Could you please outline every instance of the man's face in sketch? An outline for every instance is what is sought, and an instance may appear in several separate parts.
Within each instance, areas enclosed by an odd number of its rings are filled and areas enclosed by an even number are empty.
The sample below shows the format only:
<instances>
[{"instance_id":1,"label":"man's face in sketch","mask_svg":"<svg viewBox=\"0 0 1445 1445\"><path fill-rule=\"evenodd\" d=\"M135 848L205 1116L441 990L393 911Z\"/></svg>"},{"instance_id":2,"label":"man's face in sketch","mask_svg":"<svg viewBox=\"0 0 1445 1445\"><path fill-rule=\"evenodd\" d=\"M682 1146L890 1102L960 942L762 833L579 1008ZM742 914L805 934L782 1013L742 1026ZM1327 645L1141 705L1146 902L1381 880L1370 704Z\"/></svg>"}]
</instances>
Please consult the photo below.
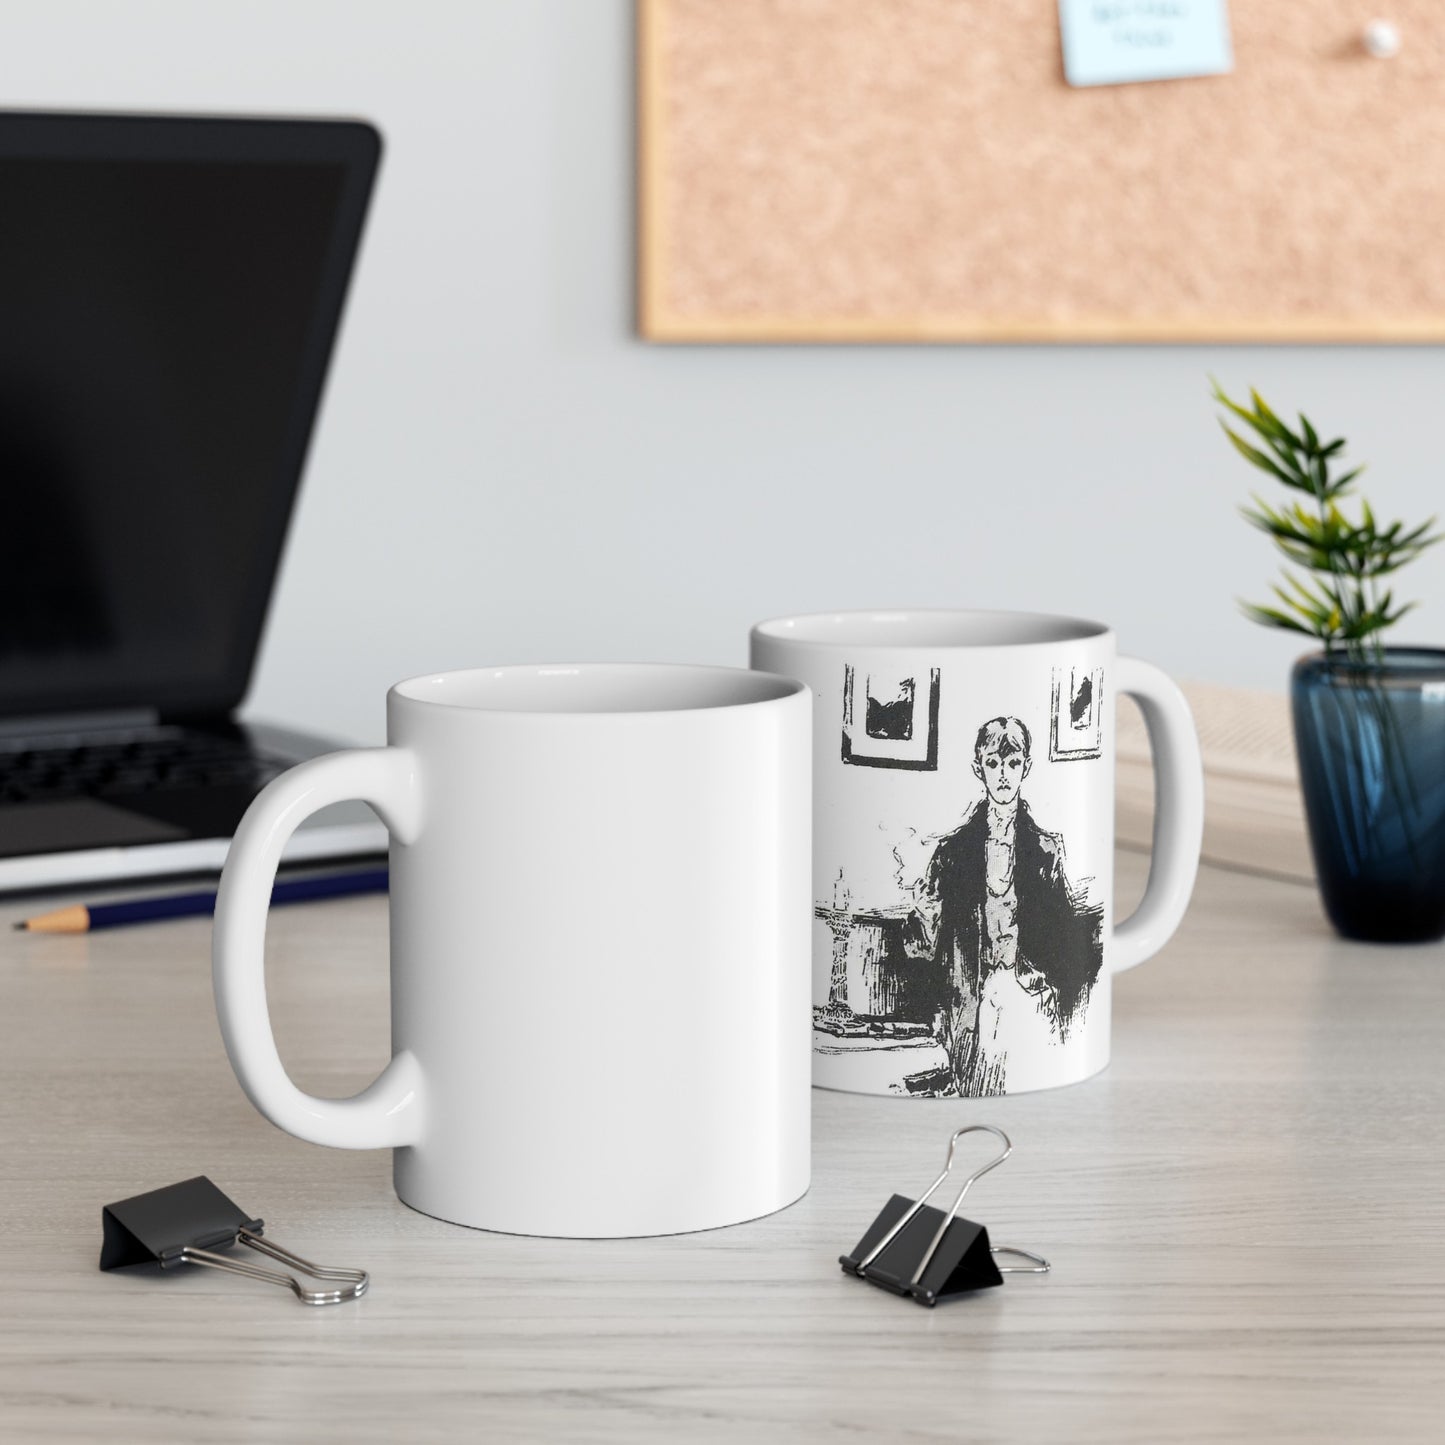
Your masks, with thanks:
<instances>
[{"instance_id":1,"label":"man's face in sketch","mask_svg":"<svg viewBox=\"0 0 1445 1445\"><path fill-rule=\"evenodd\" d=\"M1023 738L1015 728L1005 728L989 737L977 753L974 765L975 774L982 780L992 802L1000 807L1010 805L1017 799L1022 782L1029 772L1030 762Z\"/></svg>"}]
</instances>

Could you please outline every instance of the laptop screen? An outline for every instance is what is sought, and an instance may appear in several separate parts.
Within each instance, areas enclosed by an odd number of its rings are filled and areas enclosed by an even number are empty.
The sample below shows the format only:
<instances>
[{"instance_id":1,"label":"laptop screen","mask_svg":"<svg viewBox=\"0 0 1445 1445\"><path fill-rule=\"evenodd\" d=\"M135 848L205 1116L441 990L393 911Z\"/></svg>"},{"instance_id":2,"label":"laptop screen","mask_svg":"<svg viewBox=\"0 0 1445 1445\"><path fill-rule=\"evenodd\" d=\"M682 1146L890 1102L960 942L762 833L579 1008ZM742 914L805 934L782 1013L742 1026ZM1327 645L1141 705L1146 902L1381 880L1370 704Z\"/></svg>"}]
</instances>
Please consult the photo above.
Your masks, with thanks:
<instances>
[{"instance_id":1,"label":"laptop screen","mask_svg":"<svg viewBox=\"0 0 1445 1445\"><path fill-rule=\"evenodd\" d=\"M328 124L0 116L0 484L7 503L0 538L0 714L9 716L146 706L173 713L223 711L239 702L249 677L359 232L375 156L375 134L365 127Z\"/></svg>"}]
</instances>

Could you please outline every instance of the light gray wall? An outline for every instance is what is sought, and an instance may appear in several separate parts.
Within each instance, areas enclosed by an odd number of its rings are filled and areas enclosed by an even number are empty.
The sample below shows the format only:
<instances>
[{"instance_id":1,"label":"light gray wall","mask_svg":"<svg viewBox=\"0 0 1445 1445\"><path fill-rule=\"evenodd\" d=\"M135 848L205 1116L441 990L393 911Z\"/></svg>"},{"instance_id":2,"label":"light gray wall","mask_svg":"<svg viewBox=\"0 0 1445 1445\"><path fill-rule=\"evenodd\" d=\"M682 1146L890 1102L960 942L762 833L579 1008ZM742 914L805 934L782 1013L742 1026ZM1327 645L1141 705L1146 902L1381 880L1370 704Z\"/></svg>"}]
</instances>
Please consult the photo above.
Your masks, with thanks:
<instances>
[{"instance_id":1,"label":"light gray wall","mask_svg":"<svg viewBox=\"0 0 1445 1445\"><path fill-rule=\"evenodd\" d=\"M415 671L486 662L615 658L743 662L748 622L784 610L876 605L987 606L1069 611L1113 621L1124 647L1188 677L1279 687L1296 645L1238 619L1232 598L1261 591L1273 567L1267 544L1234 515L1252 482L1214 426L1205 375L1238 389L1254 382L1281 408L1302 407L1367 461L1377 511L1416 518L1440 506L1445 361L1438 348L656 348L632 334L632 36L630 0L263 0L32 0L3 7L0 92L4 105L369 116L388 138L379 191L251 700L251 710L371 740L382 736L385 685ZM1425 603L1401 636L1445 637L1445 549L1405 579Z\"/></svg>"}]
</instances>

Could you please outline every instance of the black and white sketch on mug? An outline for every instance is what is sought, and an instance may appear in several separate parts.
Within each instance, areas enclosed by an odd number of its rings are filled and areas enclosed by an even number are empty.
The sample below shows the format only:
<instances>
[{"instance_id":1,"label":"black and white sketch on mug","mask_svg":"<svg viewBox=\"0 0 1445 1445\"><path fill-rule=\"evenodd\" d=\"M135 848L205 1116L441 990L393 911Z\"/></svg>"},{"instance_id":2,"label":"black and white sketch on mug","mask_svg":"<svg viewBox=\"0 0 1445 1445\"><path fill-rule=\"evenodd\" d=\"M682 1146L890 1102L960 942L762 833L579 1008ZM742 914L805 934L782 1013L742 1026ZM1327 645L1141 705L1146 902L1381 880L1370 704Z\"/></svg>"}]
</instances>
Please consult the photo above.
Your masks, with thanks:
<instances>
[{"instance_id":1,"label":"black and white sketch on mug","mask_svg":"<svg viewBox=\"0 0 1445 1445\"><path fill-rule=\"evenodd\" d=\"M844 1052L847 1040L871 1038L903 1058L931 1039L941 1050L945 1066L904 1076L898 1090L917 1095L982 1096L1049 1086L1060 1081L1060 1050L1082 1026L1102 963L1103 904L1089 899L1093 879L1069 880L1063 836L1037 822L1023 792L1035 763L1034 739L1020 717L1000 714L981 723L973 740L972 776L983 787L955 829L925 837L908 828L892 848L901 903L872 909L856 909L841 877L831 901L814 909L834 936L834 964L828 1001L815 1009L815 1028L839 1044L818 1043L826 1052ZM1054 695L1097 719L1103 674L1096 669L1061 688L1056 673ZM848 995L849 959L874 981L860 1009L851 1005Z\"/></svg>"},{"instance_id":2,"label":"black and white sketch on mug","mask_svg":"<svg viewBox=\"0 0 1445 1445\"><path fill-rule=\"evenodd\" d=\"M986 790L957 829L929 842L926 866L908 887L915 905L905 935L910 954L933 966L935 1029L948 1057L947 1078L912 1082L966 1095L985 1095L1047 1083L1049 1050L1066 1040L1085 1010L1102 962L1102 905L1088 903L1088 879L1075 887L1066 875L1064 838L1037 823L1021 791L1033 765L1033 742L1026 725L1016 717L998 716L980 726L975 742L973 771Z\"/></svg>"}]
</instances>

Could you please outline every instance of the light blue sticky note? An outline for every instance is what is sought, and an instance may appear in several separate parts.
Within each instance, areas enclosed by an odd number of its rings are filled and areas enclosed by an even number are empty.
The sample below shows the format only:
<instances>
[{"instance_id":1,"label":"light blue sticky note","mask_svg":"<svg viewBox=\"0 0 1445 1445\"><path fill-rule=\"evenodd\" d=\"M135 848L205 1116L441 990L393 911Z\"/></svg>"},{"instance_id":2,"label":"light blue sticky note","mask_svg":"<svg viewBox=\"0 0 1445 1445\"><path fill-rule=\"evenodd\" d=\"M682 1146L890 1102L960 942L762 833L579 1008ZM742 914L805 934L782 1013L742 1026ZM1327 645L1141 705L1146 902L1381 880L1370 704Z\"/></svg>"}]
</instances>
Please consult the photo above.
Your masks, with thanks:
<instances>
[{"instance_id":1,"label":"light blue sticky note","mask_svg":"<svg viewBox=\"0 0 1445 1445\"><path fill-rule=\"evenodd\" d=\"M1059 0L1066 77L1073 86L1088 86L1228 73L1232 64L1226 0Z\"/></svg>"}]
</instances>

